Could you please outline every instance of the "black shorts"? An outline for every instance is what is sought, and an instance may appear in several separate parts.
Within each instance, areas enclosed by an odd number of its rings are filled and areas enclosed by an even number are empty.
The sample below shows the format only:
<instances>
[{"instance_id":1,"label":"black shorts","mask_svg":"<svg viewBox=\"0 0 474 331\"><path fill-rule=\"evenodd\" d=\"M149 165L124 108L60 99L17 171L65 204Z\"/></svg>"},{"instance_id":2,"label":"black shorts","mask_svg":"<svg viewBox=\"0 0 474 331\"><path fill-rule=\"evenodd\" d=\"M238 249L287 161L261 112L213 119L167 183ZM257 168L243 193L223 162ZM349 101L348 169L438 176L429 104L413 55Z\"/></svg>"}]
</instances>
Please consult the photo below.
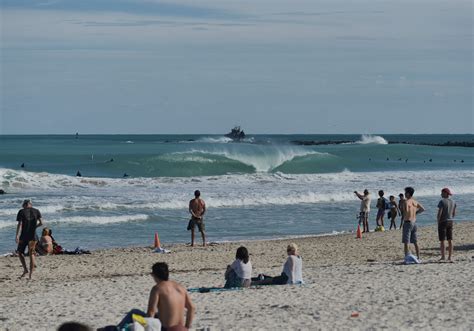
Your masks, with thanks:
<instances>
[{"instance_id":1,"label":"black shorts","mask_svg":"<svg viewBox=\"0 0 474 331\"><path fill-rule=\"evenodd\" d=\"M453 238L453 221L444 221L446 222L442 222L438 223L438 232L439 240L441 241L448 240L452 240Z\"/></svg>"},{"instance_id":2,"label":"black shorts","mask_svg":"<svg viewBox=\"0 0 474 331\"><path fill-rule=\"evenodd\" d=\"M17 249L17 253L25 254L25 248L28 247L29 242L33 241L34 242L36 243L37 240L35 238L31 239L28 238L24 239L20 238Z\"/></svg>"},{"instance_id":3,"label":"black shorts","mask_svg":"<svg viewBox=\"0 0 474 331\"><path fill-rule=\"evenodd\" d=\"M206 231L205 230L205 227L203 219L190 219L188 223L187 230L190 230L195 228L195 226L197 226L199 231L202 232Z\"/></svg>"}]
</instances>

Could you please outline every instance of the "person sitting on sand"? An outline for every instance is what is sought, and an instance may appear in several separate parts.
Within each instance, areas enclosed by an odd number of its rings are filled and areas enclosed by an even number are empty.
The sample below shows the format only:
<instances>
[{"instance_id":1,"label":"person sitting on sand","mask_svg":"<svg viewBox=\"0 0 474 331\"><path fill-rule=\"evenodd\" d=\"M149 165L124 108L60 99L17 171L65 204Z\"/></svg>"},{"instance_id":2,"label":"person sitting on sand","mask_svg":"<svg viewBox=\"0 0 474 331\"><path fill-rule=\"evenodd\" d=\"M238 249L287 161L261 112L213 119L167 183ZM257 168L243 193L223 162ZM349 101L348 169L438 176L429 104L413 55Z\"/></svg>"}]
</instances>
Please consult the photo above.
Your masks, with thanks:
<instances>
[{"instance_id":1,"label":"person sitting on sand","mask_svg":"<svg viewBox=\"0 0 474 331\"><path fill-rule=\"evenodd\" d=\"M390 226L390 230L392 229L392 225L395 230L397 229L397 228L395 220L397 216L398 212L398 206L394 196L392 194L389 198L390 204L390 210L388 214L388 218L389 218L391 222Z\"/></svg>"},{"instance_id":2,"label":"person sitting on sand","mask_svg":"<svg viewBox=\"0 0 474 331\"><path fill-rule=\"evenodd\" d=\"M179 331L186 330L191 327L195 312L195 308L187 291L183 286L169 279L169 274L168 265L163 262L158 262L153 265L151 274L156 284L151 290L149 297L148 309L146 313L140 310L136 309L131 310L117 326L120 330L130 323L133 323L132 315L134 314L146 317L155 317L158 313L162 326L162 330L175 331ZM184 324L184 311L186 308L186 320Z\"/></svg>"},{"instance_id":3,"label":"person sitting on sand","mask_svg":"<svg viewBox=\"0 0 474 331\"><path fill-rule=\"evenodd\" d=\"M52 254L53 252L53 241L51 236L51 232L49 228L45 227L46 228L43 228L41 237L39 241L39 243L36 248L36 251L41 255L45 255Z\"/></svg>"},{"instance_id":4,"label":"person sitting on sand","mask_svg":"<svg viewBox=\"0 0 474 331\"><path fill-rule=\"evenodd\" d=\"M257 278L252 278L252 282L251 285L273 285L296 284L300 284L304 283L302 276L302 258L298 254L298 246L294 243L288 244L287 251L288 257L285 263L284 262L283 270L280 276L273 277L262 275Z\"/></svg>"},{"instance_id":5,"label":"person sitting on sand","mask_svg":"<svg viewBox=\"0 0 474 331\"><path fill-rule=\"evenodd\" d=\"M227 266L227 269L225 275L226 282L224 286L225 288L240 287L249 287L251 283L252 266L249 259L249 255L248 250L242 246L237 249L236 254L236 259L232 264Z\"/></svg>"}]
</instances>

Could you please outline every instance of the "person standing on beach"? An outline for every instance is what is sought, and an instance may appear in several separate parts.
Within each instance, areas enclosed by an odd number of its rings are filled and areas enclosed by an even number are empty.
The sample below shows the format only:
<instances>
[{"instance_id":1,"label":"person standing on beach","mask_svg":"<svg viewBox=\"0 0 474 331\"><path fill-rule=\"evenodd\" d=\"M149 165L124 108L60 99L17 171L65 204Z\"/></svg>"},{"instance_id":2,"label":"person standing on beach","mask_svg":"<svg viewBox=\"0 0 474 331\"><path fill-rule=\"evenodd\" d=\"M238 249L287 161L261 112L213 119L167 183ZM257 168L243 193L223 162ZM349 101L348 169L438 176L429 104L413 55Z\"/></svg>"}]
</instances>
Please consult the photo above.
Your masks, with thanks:
<instances>
[{"instance_id":1,"label":"person standing on beach","mask_svg":"<svg viewBox=\"0 0 474 331\"><path fill-rule=\"evenodd\" d=\"M401 219L400 225L400 229L402 229L403 224L404 220L404 205L406 201L403 193L400 193L399 196L399 201L398 206L399 212Z\"/></svg>"},{"instance_id":2,"label":"person standing on beach","mask_svg":"<svg viewBox=\"0 0 474 331\"><path fill-rule=\"evenodd\" d=\"M384 224L385 206L384 190L379 190L378 193L379 197L377 201L377 205L376 206L378 210L377 212L376 221L376 225L377 227L382 226L383 228Z\"/></svg>"},{"instance_id":3,"label":"person standing on beach","mask_svg":"<svg viewBox=\"0 0 474 331\"><path fill-rule=\"evenodd\" d=\"M121 330L131 323L133 323L133 314L145 317L154 317L158 316L162 326L161 330L164 331L168 330L179 331L187 330L191 327L195 312L195 307L186 289L175 281L169 280L169 269L167 264L163 262L158 262L153 265L151 274L156 284L151 290L149 297L147 312L146 313L138 309L132 309L117 326ZM185 308L186 310L186 319L184 320Z\"/></svg>"},{"instance_id":4,"label":"person standing on beach","mask_svg":"<svg viewBox=\"0 0 474 331\"><path fill-rule=\"evenodd\" d=\"M371 199L370 198L369 192L366 188L363 193L365 194L363 195L362 195L356 191L354 191L354 192L361 201L359 219L359 226L362 221L363 227L363 233L368 232L369 232L368 218L370 210L370 203Z\"/></svg>"},{"instance_id":5,"label":"person standing on beach","mask_svg":"<svg viewBox=\"0 0 474 331\"><path fill-rule=\"evenodd\" d=\"M189 211L191 215L191 218L188 224L187 230L191 230L191 246L194 246L195 232L195 227L197 226L200 233L201 233L204 248L206 246L205 227L204 221L203 217L206 211L206 206L204 200L200 198L200 191L196 190L194 193L195 198L189 201Z\"/></svg>"},{"instance_id":6,"label":"person standing on beach","mask_svg":"<svg viewBox=\"0 0 474 331\"><path fill-rule=\"evenodd\" d=\"M442 200L439 201L438 206L437 220L438 224L438 232L440 244L441 257L441 261L445 261L445 240L449 241L448 242L448 261L452 263L453 243L452 244L453 236L453 219L456 213L456 203L449 197L453 195L449 189L450 188L443 188L441 192Z\"/></svg>"},{"instance_id":7,"label":"person standing on beach","mask_svg":"<svg viewBox=\"0 0 474 331\"><path fill-rule=\"evenodd\" d=\"M35 267L35 248L37 241L36 228L42 225L42 217L40 211L32 207L32 202L28 199L23 201L22 208L18 213L17 216L16 242L18 245L17 250L23 269L23 274L19 277L21 278L28 274L28 270L25 259L25 248L28 247L28 251L30 262L29 279L31 279L33 271Z\"/></svg>"},{"instance_id":8,"label":"person standing on beach","mask_svg":"<svg viewBox=\"0 0 474 331\"><path fill-rule=\"evenodd\" d=\"M415 190L411 187L405 187L405 194L406 200L404 206L404 218L403 225L402 242L404 245L404 253L406 257L409 252L409 243L412 243L414 245L418 259L420 258L419 247L417 241L417 236L416 215L425 211L422 205L413 198Z\"/></svg>"},{"instance_id":9,"label":"person standing on beach","mask_svg":"<svg viewBox=\"0 0 474 331\"><path fill-rule=\"evenodd\" d=\"M398 206L394 196L391 196L389 197L390 201L390 210L388 216L391 222L390 226L390 230L392 229L392 225L395 230L397 229L397 228L395 220L398 214Z\"/></svg>"}]
</instances>

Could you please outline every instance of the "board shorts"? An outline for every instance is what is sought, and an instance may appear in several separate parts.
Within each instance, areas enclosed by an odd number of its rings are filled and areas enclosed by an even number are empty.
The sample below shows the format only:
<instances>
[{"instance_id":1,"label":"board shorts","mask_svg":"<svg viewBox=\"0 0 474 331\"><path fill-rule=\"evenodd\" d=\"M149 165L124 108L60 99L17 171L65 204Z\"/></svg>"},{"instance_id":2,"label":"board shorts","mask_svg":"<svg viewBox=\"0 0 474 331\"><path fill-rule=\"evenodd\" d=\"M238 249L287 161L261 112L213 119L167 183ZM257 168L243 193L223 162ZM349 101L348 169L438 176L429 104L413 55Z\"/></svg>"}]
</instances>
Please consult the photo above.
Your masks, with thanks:
<instances>
[{"instance_id":1,"label":"board shorts","mask_svg":"<svg viewBox=\"0 0 474 331\"><path fill-rule=\"evenodd\" d=\"M17 248L17 253L25 254L25 248L27 248L28 247L30 242L32 242L32 241L36 243L38 241L36 237L31 238L20 238L19 241Z\"/></svg>"},{"instance_id":2,"label":"board shorts","mask_svg":"<svg viewBox=\"0 0 474 331\"><path fill-rule=\"evenodd\" d=\"M203 219L193 219L193 218L189 220L187 228L188 231L195 228L197 226L199 231L202 232L206 231L205 230L205 225Z\"/></svg>"},{"instance_id":3,"label":"board shorts","mask_svg":"<svg viewBox=\"0 0 474 331\"><path fill-rule=\"evenodd\" d=\"M415 223L416 222L408 221L404 221L403 225L402 236L402 243L406 244L410 243L415 244L417 243L417 227Z\"/></svg>"},{"instance_id":4,"label":"board shorts","mask_svg":"<svg viewBox=\"0 0 474 331\"><path fill-rule=\"evenodd\" d=\"M453 221L446 221L438 223L438 233L439 241L449 240L453 240Z\"/></svg>"},{"instance_id":5,"label":"board shorts","mask_svg":"<svg viewBox=\"0 0 474 331\"><path fill-rule=\"evenodd\" d=\"M378 209L377 215L377 219L379 219L385 215L385 209Z\"/></svg>"}]
</instances>

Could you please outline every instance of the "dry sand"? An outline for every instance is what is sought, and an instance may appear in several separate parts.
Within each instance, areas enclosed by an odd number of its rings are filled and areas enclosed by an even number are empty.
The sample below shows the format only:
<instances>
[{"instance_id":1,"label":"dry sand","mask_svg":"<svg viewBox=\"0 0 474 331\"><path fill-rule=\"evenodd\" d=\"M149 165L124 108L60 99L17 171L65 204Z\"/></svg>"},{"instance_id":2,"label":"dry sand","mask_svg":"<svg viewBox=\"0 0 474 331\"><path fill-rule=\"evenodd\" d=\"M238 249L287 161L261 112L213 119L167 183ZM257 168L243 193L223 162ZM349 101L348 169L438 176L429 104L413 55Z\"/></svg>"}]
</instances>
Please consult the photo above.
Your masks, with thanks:
<instances>
[{"instance_id":1,"label":"dry sand","mask_svg":"<svg viewBox=\"0 0 474 331\"><path fill-rule=\"evenodd\" d=\"M433 226L419 228L419 240L423 265L402 265L401 230L365 234L361 241L353 234L280 240L217 244L206 248L181 245L164 245L172 254L153 254L150 248L135 248L94 251L91 255L39 257L33 281L17 279L22 272L18 257L0 257L0 330L55 330L62 322L74 320L86 323L95 328L118 323L125 313L132 308L145 309L149 291L154 282L149 274L152 263L163 260L170 265L171 277L187 287L222 286L224 282L223 275L227 264L232 263L237 246L244 245L250 250L254 276L260 273L276 275L280 273L285 257L286 244L297 242L304 262L303 274L306 284L302 286L275 286L216 293L191 293L192 298L198 309L192 328L201 329L208 327L212 330L249 330L386 329L474 329L474 222L466 222L455 225L455 263L438 263L439 253L436 230ZM351 313L359 313L358 317L351 317Z\"/></svg>"}]
</instances>

